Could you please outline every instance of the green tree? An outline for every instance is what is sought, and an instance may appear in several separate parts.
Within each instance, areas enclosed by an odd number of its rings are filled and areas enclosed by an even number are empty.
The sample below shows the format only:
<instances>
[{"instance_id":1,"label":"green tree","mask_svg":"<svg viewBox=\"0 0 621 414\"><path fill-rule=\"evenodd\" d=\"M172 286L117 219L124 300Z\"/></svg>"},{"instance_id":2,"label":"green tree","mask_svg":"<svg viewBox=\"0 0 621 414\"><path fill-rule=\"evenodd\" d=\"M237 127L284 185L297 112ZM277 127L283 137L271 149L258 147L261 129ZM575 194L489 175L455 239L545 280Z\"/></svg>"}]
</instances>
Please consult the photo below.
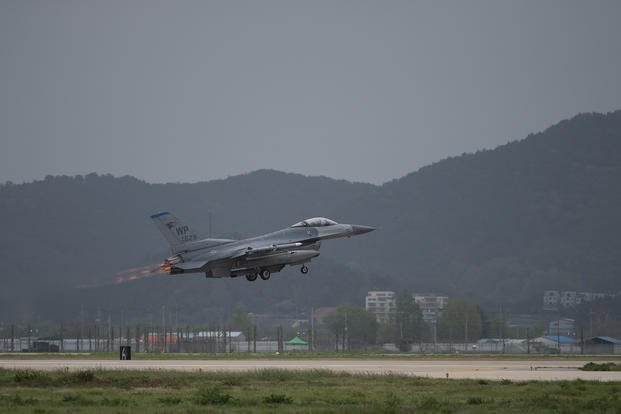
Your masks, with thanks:
<instances>
[{"instance_id":1,"label":"green tree","mask_svg":"<svg viewBox=\"0 0 621 414\"><path fill-rule=\"evenodd\" d=\"M448 301L447 306L438 319L437 324L439 337L444 339L468 342L479 339L482 332L482 323L481 312L477 305L465 300L457 298L453 298Z\"/></svg>"},{"instance_id":2,"label":"green tree","mask_svg":"<svg viewBox=\"0 0 621 414\"><path fill-rule=\"evenodd\" d=\"M415 301L411 293L407 291L401 291L396 296L396 303L393 321L393 325L395 342L401 351L409 351L411 344L417 340L422 340L427 330L427 328L422 318L422 313L418 305Z\"/></svg>"},{"instance_id":3,"label":"green tree","mask_svg":"<svg viewBox=\"0 0 621 414\"><path fill-rule=\"evenodd\" d=\"M325 322L336 338L341 340L341 347L345 349L356 349L365 348L369 345L374 345L376 341L377 327L377 322L374 316L370 314L359 306L351 304L344 304L337 307L335 312L325 318Z\"/></svg>"},{"instance_id":4,"label":"green tree","mask_svg":"<svg viewBox=\"0 0 621 414\"><path fill-rule=\"evenodd\" d=\"M231 330L242 331L244 334L248 331L252 324L247 314L243 308L237 305L234 309L232 314L228 322L228 325Z\"/></svg>"}]
</instances>

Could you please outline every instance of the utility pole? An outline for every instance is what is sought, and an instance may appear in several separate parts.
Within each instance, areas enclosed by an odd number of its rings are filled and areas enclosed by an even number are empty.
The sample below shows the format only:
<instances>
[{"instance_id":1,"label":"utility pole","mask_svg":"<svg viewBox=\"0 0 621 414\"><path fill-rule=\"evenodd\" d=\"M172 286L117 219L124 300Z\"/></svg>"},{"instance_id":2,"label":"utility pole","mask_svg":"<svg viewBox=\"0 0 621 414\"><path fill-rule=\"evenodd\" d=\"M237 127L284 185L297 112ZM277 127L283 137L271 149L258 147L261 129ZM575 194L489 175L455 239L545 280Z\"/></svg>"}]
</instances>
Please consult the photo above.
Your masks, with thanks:
<instances>
[{"instance_id":1,"label":"utility pole","mask_svg":"<svg viewBox=\"0 0 621 414\"><path fill-rule=\"evenodd\" d=\"M209 237L211 238L215 237L213 236L212 219L212 213L211 210L208 214L209 226Z\"/></svg>"},{"instance_id":2,"label":"utility pole","mask_svg":"<svg viewBox=\"0 0 621 414\"><path fill-rule=\"evenodd\" d=\"M527 353L530 354L530 336L529 329L527 326L526 330L527 342Z\"/></svg>"},{"instance_id":3,"label":"utility pole","mask_svg":"<svg viewBox=\"0 0 621 414\"><path fill-rule=\"evenodd\" d=\"M283 330L281 325L279 325L277 329L277 348L279 353L282 353L283 351Z\"/></svg>"},{"instance_id":4,"label":"utility pole","mask_svg":"<svg viewBox=\"0 0 621 414\"><path fill-rule=\"evenodd\" d=\"M119 332L119 345L122 345L123 341L122 339L124 323L124 311L125 310L121 309L121 314Z\"/></svg>"},{"instance_id":5,"label":"utility pole","mask_svg":"<svg viewBox=\"0 0 621 414\"><path fill-rule=\"evenodd\" d=\"M309 340L310 346L310 350L312 351L315 349L314 344L315 334L314 319L315 321L314 314L314 307L311 307L311 329L310 342Z\"/></svg>"},{"instance_id":6,"label":"utility pole","mask_svg":"<svg viewBox=\"0 0 621 414\"><path fill-rule=\"evenodd\" d=\"M140 326L138 325L136 325L135 330L135 342L136 352L140 352Z\"/></svg>"},{"instance_id":7,"label":"utility pole","mask_svg":"<svg viewBox=\"0 0 621 414\"><path fill-rule=\"evenodd\" d=\"M147 327L145 327L143 333L144 331L144 347L143 352L150 352L150 347L149 328Z\"/></svg>"},{"instance_id":8,"label":"utility pole","mask_svg":"<svg viewBox=\"0 0 621 414\"><path fill-rule=\"evenodd\" d=\"M468 315L469 314L465 313L465 343L468 343L468 326L469 320Z\"/></svg>"},{"instance_id":9,"label":"utility pole","mask_svg":"<svg viewBox=\"0 0 621 414\"><path fill-rule=\"evenodd\" d=\"M499 330L501 334L502 346L502 353L504 354L506 349L505 345L504 332L504 328L505 322L504 313L502 305L500 307L500 319Z\"/></svg>"},{"instance_id":10,"label":"utility pole","mask_svg":"<svg viewBox=\"0 0 621 414\"><path fill-rule=\"evenodd\" d=\"M167 352L166 347L166 331L165 312L165 305L162 305L162 321L163 339L164 339L163 346L163 352L165 353Z\"/></svg>"},{"instance_id":11,"label":"utility pole","mask_svg":"<svg viewBox=\"0 0 621 414\"><path fill-rule=\"evenodd\" d=\"M253 352L255 353L257 352L256 348L257 340L257 329L256 325L253 325Z\"/></svg>"},{"instance_id":12,"label":"utility pole","mask_svg":"<svg viewBox=\"0 0 621 414\"><path fill-rule=\"evenodd\" d=\"M107 335L107 347L106 351L109 352L111 351L111 347L113 344L111 346L110 340L110 338L112 330L111 321L111 316L109 312L108 319L108 331L106 337Z\"/></svg>"},{"instance_id":13,"label":"utility pole","mask_svg":"<svg viewBox=\"0 0 621 414\"><path fill-rule=\"evenodd\" d=\"M347 349L349 352L350 348L349 344L350 338L349 340L348 323L348 313L346 310L345 315L345 325L343 341L343 350L345 350L345 347L347 343Z\"/></svg>"},{"instance_id":14,"label":"utility pole","mask_svg":"<svg viewBox=\"0 0 621 414\"><path fill-rule=\"evenodd\" d=\"M560 344L560 313L559 316L557 320L557 348L560 354L561 349Z\"/></svg>"}]
</instances>

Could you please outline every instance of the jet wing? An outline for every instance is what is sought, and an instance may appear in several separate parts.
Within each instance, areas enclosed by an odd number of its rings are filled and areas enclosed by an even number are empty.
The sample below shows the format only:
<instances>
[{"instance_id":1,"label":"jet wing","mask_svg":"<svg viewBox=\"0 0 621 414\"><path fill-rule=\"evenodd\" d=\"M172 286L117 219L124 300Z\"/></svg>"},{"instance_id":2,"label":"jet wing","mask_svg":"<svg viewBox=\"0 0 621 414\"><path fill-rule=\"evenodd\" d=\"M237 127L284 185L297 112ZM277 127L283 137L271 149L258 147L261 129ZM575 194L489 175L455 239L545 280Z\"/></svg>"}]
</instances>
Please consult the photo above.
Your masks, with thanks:
<instances>
[{"instance_id":1,"label":"jet wing","mask_svg":"<svg viewBox=\"0 0 621 414\"><path fill-rule=\"evenodd\" d=\"M213 251L206 256L201 257L202 260L178 263L173 265L174 268L186 271L189 270L202 269L209 264L214 262L230 260L246 257L249 259L289 249L301 247L302 243L297 243L275 244L267 246L263 246L255 248L251 247L232 249L225 249Z\"/></svg>"},{"instance_id":2,"label":"jet wing","mask_svg":"<svg viewBox=\"0 0 621 414\"><path fill-rule=\"evenodd\" d=\"M238 258L246 256L260 256L260 255L272 253L284 250L297 248L302 246L302 243L297 242L295 243L277 244L273 244L268 246L254 247L248 247L244 249L238 251L230 258Z\"/></svg>"}]
</instances>

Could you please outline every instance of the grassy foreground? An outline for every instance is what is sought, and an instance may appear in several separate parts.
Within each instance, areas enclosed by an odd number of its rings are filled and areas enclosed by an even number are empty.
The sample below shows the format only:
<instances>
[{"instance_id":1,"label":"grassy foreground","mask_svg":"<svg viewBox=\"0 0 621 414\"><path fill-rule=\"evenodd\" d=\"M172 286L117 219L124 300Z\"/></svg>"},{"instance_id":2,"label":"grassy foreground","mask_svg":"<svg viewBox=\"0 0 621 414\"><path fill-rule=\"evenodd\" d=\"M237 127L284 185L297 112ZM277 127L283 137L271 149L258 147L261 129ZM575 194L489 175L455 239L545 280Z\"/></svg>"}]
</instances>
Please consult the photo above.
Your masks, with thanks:
<instances>
[{"instance_id":1,"label":"grassy foreground","mask_svg":"<svg viewBox=\"0 0 621 414\"><path fill-rule=\"evenodd\" d=\"M263 370L241 373L188 373L165 371L102 371L58 372L20 371L0 369L0 412L21 413L112 412L152 412L173 413L178 412L291 413L295 412L316 413L344 412L349 413L494 413L498 412L517 413L531 412L544 413L621 413L621 382L566 381L562 382L527 382L431 379L391 375L354 375L322 370L310 371Z\"/></svg>"}]
</instances>

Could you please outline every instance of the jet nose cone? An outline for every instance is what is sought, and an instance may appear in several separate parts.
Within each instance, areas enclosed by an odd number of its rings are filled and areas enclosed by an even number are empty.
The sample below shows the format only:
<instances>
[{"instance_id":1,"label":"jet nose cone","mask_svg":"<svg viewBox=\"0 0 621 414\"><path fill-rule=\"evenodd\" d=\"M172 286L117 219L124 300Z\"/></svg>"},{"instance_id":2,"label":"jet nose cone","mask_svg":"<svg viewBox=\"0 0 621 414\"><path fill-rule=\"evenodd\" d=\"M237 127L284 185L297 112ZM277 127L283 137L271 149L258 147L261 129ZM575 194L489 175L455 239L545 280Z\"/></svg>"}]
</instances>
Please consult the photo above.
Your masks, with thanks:
<instances>
[{"instance_id":1,"label":"jet nose cone","mask_svg":"<svg viewBox=\"0 0 621 414\"><path fill-rule=\"evenodd\" d=\"M352 225L353 234L356 235L364 234L372 231L376 229L375 227L360 225Z\"/></svg>"}]
</instances>

